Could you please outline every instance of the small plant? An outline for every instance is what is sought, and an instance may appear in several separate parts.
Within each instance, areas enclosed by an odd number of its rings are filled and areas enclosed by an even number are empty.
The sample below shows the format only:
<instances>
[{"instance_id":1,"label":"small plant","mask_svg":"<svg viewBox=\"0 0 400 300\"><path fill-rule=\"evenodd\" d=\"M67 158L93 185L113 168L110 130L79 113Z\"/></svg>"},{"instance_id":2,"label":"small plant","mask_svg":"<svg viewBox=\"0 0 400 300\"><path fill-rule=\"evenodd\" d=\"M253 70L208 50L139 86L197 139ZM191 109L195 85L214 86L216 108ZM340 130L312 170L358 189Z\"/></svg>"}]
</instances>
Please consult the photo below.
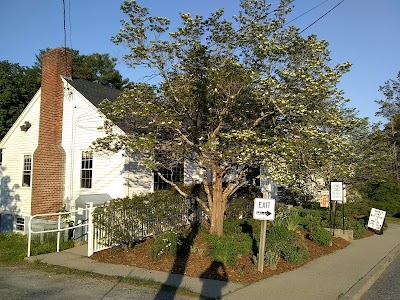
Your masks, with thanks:
<instances>
[{"instance_id":1,"label":"small plant","mask_svg":"<svg viewBox=\"0 0 400 300\"><path fill-rule=\"evenodd\" d=\"M276 225L268 229L267 238L267 250L279 252L281 257L287 261L296 263L308 257L308 250L301 236L300 236L295 232L291 231L286 227L282 225Z\"/></svg>"},{"instance_id":2,"label":"small plant","mask_svg":"<svg viewBox=\"0 0 400 300\"><path fill-rule=\"evenodd\" d=\"M193 246L190 246L190 253L195 254L203 255L204 253L204 249Z\"/></svg>"},{"instance_id":3,"label":"small plant","mask_svg":"<svg viewBox=\"0 0 400 300\"><path fill-rule=\"evenodd\" d=\"M280 255L278 251L271 250L267 250L265 253L265 265L267 265L271 270L275 270L280 259Z\"/></svg>"},{"instance_id":4,"label":"small plant","mask_svg":"<svg viewBox=\"0 0 400 300\"><path fill-rule=\"evenodd\" d=\"M320 227L317 227L312 230L308 236L309 239L318 243L322 245L331 245L332 243L332 235L326 230Z\"/></svg>"},{"instance_id":5,"label":"small plant","mask_svg":"<svg viewBox=\"0 0 400 300\"><path fill-rule=\"evenodd\" d=\"M347 220L346 218L345 223L345 229L353 230L353 235L354 239L358 239L363 237L367 230L366 224L364 220L363 219L359 220Z\"/></svg>"},{"instance_id":6,"label":"small plant","mask_svg":"<svg viewBox=\"0 0 400 300\"><path fill-rule=\"evenodd\" d=\"M151 257L152 259L156 260L160 259L163 255L175 256L177 255L179 248L179 247L182 243L180 238L177 233L171 232L167 232L161 234L156 237L152 248Z\"/></svg>"},{"instance_id":7,"label":"small plant","mask_svg":"<svg viewBox=\"0 0 400 300\"><path fill-rule=\"evenodd\" d=\"M209 253L213 260L224 264L228 264L235 265L238 258L242 255L252 254L252 239L246 234L241 234L218 236L210 234L205 236L205 240L209 247Z\"/></svg>"}]
</instances>

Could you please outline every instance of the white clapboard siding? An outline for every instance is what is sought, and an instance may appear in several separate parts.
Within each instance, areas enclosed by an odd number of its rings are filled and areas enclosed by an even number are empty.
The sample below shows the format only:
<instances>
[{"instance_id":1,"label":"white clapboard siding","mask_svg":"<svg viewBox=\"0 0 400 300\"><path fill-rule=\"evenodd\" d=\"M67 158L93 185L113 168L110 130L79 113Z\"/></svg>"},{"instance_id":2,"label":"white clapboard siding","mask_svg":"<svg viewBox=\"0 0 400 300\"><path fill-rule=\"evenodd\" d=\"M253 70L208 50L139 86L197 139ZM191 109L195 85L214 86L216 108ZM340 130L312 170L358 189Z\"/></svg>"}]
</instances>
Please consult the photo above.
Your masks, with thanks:
<instances>
[{"instance_id":1,"label":"white clapboard siding","mask_svg":"<svg viewBox=\"0 0 400 300\"><path fill-rule=\"evenodd\" d=\"M2 182L0 198L0 211L7 212L18 215L30 215L31 209L31 187L22 187L23 154L28 154L32 155L37 147L38 139L39 116L40 110L40 88L12 127L0 143L3 155L3 159L1 169L1 180ZM25 122L29 122L31 126L26 132L21 130L20 126L25 124Z\"/></svg>"}]
</instances>

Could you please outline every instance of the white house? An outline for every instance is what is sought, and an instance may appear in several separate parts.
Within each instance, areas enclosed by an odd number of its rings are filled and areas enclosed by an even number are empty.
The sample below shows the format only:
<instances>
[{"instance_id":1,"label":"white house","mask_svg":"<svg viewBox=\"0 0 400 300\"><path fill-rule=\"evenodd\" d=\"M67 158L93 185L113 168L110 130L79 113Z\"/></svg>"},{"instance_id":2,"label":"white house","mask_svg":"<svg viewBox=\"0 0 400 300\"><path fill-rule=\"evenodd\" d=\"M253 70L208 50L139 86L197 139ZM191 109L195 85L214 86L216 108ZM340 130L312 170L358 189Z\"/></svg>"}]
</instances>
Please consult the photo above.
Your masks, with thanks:
<instances>
[{"instance_id":1,"label":"white house","mask_svg":"<svg viewBox=\"0 0 400 300\"><path fill-rule=\"evenodd\" d=\"M70 210L87 202L103 202L107 200L168 188L167 184L155 173L140 164L140 159L127 157L123 152L101 156L89 150L96 138L104 136L104 132L98 128L104 124L105 117L97 109L98 104L105 99L112 101L119 97L120 91L97 83L79 79L72 79L72 53L62 48L49 50L42 58L42 80L41 87L24 110L15 123L0 143L0 231L17 231L26 232L29 217L38 214L57 212L64 208ZM180 170L175 170L174 174L167 170L162 170L163 176L173 181L193 182L199 180L195 166L185 161L185 174ZM276 194L276 186L269 181L262 179L256 184L266 187L272 196ZM260 174L258 169L252 178ZM124 132L115 126L114 130Z\"/></svg>"},{"instance_id":2,"label":"white house","mask_svg":"<svg viewBox=\"0 0 400 300\"><path fill-rule=\"evenodd\" d=\"M79 79L72 79L72 54L61 47L51 50L42 57L42 83L40 88L12 127L0 143L0 177L1 181L0 198L0 231L25 231L29 216L37 214L57 212L63 208L70 209L87 200L97 199L101 201L131 195L135 193L148 192L154 190L154 179L151 171L139 167L137 163L130 162L122 153L100 156L90 151L90 146L94 140L105 134L98 128L104 124L104 117L95 107L104 99L115 100L121 91L100 84Z\"/></svg>"}]
</instances>

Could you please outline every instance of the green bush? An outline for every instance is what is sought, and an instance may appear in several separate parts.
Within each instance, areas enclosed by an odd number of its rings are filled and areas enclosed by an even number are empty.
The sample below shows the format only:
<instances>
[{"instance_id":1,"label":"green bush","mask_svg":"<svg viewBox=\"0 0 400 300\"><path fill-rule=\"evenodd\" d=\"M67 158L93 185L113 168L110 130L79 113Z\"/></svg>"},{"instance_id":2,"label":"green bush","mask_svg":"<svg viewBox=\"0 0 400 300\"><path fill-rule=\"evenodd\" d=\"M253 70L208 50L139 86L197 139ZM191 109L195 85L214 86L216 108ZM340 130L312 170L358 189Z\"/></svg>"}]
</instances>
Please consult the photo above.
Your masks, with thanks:
<instances>
[{"instance_id":1,"label":"green bush","mask_svg":"<svg viewBox=\"0 0 400 300\"><path fill-rule=\"evenodd\" d=\"M353 237L354 239L358 239L363 237L367 230L366 223L364 219L359 220L349 219L345 219L345 229L348 230L353 230Z\"/></svg>"},{"instance_id":2,"label":"green bush","mask_svg":"<svg viewBox=\"0 0 400 300\"><path fill-rule=\"evenodd\" d=\"M183 225L183 218L187 215L188 201L173 190L158 191L144 195L135 195L131 198L123 198L115 199L104 205L96 208L93 215L93 220L97 227L101 228L105 233L108 238L107 242L110 244L119 244L129 247L133 247L139 240L143 238L142 233L144 228L147 235L158 234L162 232L179 230Z\"/></svg>"},{"instance_id":3,"label":"green bush","mask_svg":"<svg viewBox=\"0 0 400 300\"><path fill-rule=\"evenodd\" d=\"M248 255L252 253L252 244L253 240L248 234L240 233L241 234L226 235L220 236L209 234L205 235L204 239L208 246L209 250L209 255L214 259L212 260L226 264L235 265L238 258L242 255Z\"/></svg>"},{"instance_id":4,"label":"green bush","mask_svg":"<svg viewBox=\"0 0 400 300\"><path fill-rule=\"evenodd\" d=\"M172 232L166 232L156 236L153 246L152 245L151 257L153 260L157 260L166 255L171 256L173 257L177 255L179 248L181 244L181 240L180 236L176 233Z\"/></svg>"},{"instance_id":5,"label":"green bush","mask_svg":"<svg viewBox=\"0 0 400 300\"><path fill-rule=\"evenodd\" d=\"M316 228L322 227L321 224L322 224L322 220L321 217L313 215L309 214L311 215L307 215L301 218L300 223L303 227L305 229L311 231Z\"/></svg>"},{"instance_id":6,"label":"green bush","mask_svg":"<svg viewBox=\"0 0 400 300\"><path fill-rule=\"evenodd\" d=\"M322 245L330 245L332 241L332 236L328 231L323 228L319 227L317 227L312 230L308 236L309 239L318 243Z\"/></svg>"},{"instance_id":7,"label":"green bush","mask_svg":"<svg viewBox=\"0 0 400 300\"><path fill-rule=\"evenodd\" d=\"M224 222L223 227L224 225L224 234L229 234L227 235L243 233L241 225L243 221L242 220L234 219L225 219Z\"/></svg>"},{"instance_id":8,"label":"green bush","mask_svg":"<svg viewBox=\"0 0 400 300\"><path fill-rule=\"evenodd\" d=\"M268 229L267 234L267 240L266 244L267 250L275 251L279 251L281 257L287 261L296 263L308 257L308 250L306 246L302 237L295 232L291 231L282 225L276 225Z\"/></svg>"},{"instance_id":9,"label":"green bush","mask_svg":"<svg viewBox=\"0 0 400 300\"><path fill-rule=\"evenodd\" d=\"M386 211L388 216L394 216L400 213L400 202L397 200L400 199L400 185L399 181L394 180L388 181L380 183L364 188L363 192L363 196L370 200L370 205L372 207Z\"/></svg>"},{"instance_id":10,"label":"green bush","mask_svg":"<svg viewBox=\"0 0 400 300\"><path fill-rule=\"evenodd\" d=\"M231 198L228 203L225 214L228 219L240 219L238 218L248 219L252 218L254 199L258 197L262 197L262 194L258 188L251 185L246 185L238 190Z\"/></svg>"}]
</instances>

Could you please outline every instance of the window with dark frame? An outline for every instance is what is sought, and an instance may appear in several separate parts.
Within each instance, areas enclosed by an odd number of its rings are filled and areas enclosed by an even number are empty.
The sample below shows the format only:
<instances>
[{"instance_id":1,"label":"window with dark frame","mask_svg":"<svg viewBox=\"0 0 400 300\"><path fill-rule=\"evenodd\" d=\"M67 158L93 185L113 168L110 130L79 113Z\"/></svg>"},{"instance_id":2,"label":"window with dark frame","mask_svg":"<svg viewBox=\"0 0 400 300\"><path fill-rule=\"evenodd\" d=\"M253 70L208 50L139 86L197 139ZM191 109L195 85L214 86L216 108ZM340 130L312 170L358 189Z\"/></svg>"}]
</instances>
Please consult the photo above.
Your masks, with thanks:
<instances>
[{"instance_id":1,"label":"window with dark frame","mask_svg":"<svg viewBox=\"0 0 400 300\"><path fill-rule=\"evenodd\" d=\"M24 155L23 168L22 188L23 187L30 187L31 185L32 164L32 156L30 155Z\"/></svg>"},{"instance_id":2,"label":"window with dark frame","mask_svg":"<svg viewBox=\"0 0 400 300\"><path fill-rule=\"evenodd\" d=\"M4 149L0 149L0 168L2 166L3 162L3 155L2 150Z\"/></svg>"},{"instance_id":3,"label":"window with dark frame","mask_svg":"<svg viewBox=\"0 0 400 300\"><path fill-rule=\"evenodd\" d=\"M93 153L90 151L83 151L82 153L81 168L81 188L92 188L92 179L93 159Z\"/></svg>"},{"instance_id":4,"label":"window with dark frame","mask_svg":"<svg viewBox=\"0 0 400 300\"><path fill-rule=\"evenodd\" d=\"M250 166L249 171L246 177L246 178L250 185L257 186L255 187L259 187L261 186L260 177L261 172L260 171L260 167L251 167Z\"/></svg>"},{"instance_id":5,"label":"window with dark frame","mask_svg":"<svg viewBox=\"0 0 400 300\"><path fill-rule=\"evenodd\" d=\"M176 183L183 182L183 166L182 164L178 164L178 166L174 167L171 169L164 168L160 168L159 170L162 176L168 180L173 182ZM161 178L155 170L154 173L154 190L165 190L170 189L171 186Z\"/></svg>"}]
</instances>

